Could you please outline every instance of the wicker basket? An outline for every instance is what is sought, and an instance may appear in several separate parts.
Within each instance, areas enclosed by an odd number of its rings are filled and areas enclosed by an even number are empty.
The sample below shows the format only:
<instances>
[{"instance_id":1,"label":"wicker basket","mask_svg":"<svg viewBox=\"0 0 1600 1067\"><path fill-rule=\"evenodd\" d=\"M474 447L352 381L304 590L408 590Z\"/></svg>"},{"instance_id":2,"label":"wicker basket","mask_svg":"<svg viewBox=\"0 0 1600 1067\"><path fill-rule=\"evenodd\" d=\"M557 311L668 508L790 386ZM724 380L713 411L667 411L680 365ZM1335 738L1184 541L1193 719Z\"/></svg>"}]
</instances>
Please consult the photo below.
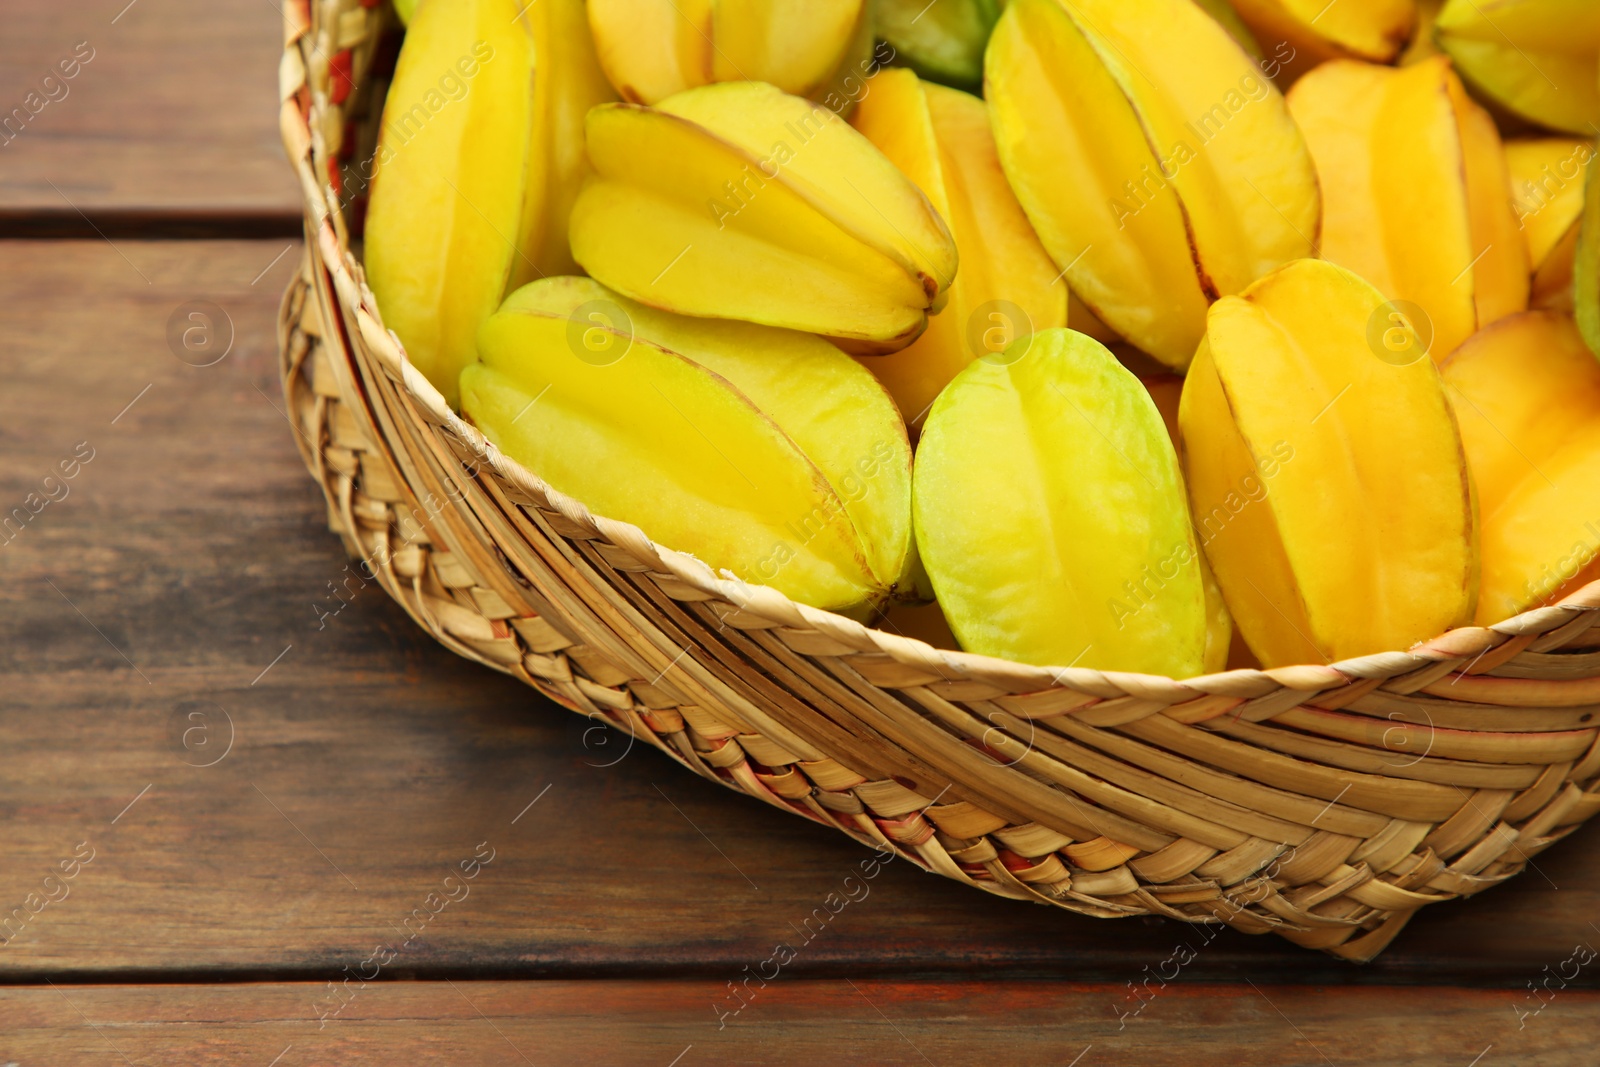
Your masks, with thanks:
<instances>
[{"instance_id":1,"label":"wicker basket","mask_svg":"<svg viewBox=\"0 0 1600 1067\"><path fill-rule=\"evenodd\" d=\"M451 650L518 677L568 708L648 740L699 774L989 892L1103 917L1149 914L1264 932L1360 961L1378 954L1419 907L1477 892L1506 879L1600 808L1600 586L1490 628L1461 628L1413 649L1324 666L1231 672L1183 681L1081 669L1046 669L946 651L793 603L774 591L720 578L694 558L654 545L636 528L595 516L489 446L406 361L366 286L345 219L372 147L398 29L387 7L359 0L287 0L281 131L305 196L307 261L283 300L280 330L284 391L307 464L326 492L330 524L400 605Z\"/></svg>"}]
</instances>

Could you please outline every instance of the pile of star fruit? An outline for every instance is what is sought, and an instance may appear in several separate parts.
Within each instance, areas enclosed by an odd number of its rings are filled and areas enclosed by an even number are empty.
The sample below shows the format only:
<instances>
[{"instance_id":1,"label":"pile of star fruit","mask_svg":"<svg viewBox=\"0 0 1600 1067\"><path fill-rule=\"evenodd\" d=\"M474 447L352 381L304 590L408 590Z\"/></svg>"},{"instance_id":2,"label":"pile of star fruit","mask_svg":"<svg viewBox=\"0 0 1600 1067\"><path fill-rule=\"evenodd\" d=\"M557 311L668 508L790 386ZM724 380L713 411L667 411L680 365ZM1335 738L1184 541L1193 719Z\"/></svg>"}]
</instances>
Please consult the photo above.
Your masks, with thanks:
<instances>
[{"instance_id":1,"label":"pile of star fruit","mask_svg":"<svg viewBox=\"0 0 1600 1067\"><path fill-rule=\"evenodd\" d=\"M1239 664L1320 663L1405 647L1456 625L1493 622L1563 596L1600 574L1600 182L1584 183L1600 118L1600 3L1583 0L976 0L540 0L427 0L400 6L409 24L387 96L364 235L367 281L409 359L494 445L565 494L735 578L887 628L938 620L963 650L1021 661L1187 677Z\"/></svg>"}]
</instances>

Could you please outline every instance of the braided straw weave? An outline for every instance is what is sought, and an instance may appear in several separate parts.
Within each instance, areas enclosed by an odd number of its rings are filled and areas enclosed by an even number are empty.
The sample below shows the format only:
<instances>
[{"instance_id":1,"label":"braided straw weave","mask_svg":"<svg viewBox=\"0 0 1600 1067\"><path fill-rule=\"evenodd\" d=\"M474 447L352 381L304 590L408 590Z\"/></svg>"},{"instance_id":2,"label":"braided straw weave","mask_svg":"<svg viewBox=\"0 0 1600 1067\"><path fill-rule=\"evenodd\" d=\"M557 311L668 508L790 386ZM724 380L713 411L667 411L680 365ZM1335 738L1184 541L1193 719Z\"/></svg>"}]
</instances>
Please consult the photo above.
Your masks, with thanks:
<instances>
[{"instance_id":1,"label":"braided straw weave","mask_svg":"<svg viewBox=\"0 0 1600 1067\"><path fill-rule=\"evenodd\" d=\"M595 516L498 452L411 367L382 320L351 244L344 211L360 199L360 162L370 157L397 28L390 11L371 0L287 0L281 132L305 195L307 259L283 301L280 334L284 391L307 464L326 492L331 526L400 604L451 650L518 677L563 705L651 742L699 774L993 893L1108 918L1146 913L1280 935L1358 961L1377 955L1418 908L1494 886L1600 809L1600 585L1490 628L1460 628L1413 649L1320 666L1235 671L1187 680L1076 669L1046 669L936 649L717 575L695 558L652 544L637 528Z\"/></svg>"}]
</instances>

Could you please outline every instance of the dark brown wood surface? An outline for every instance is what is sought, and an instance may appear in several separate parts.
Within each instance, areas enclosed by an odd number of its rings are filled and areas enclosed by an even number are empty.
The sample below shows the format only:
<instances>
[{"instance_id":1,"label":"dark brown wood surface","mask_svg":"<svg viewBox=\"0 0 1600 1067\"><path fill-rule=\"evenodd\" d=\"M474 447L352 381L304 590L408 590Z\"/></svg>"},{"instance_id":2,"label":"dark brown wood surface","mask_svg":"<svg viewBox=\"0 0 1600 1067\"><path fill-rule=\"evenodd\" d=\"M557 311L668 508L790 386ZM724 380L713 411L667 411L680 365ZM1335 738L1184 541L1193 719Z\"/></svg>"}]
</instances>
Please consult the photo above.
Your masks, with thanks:
<instances>
[{"instance_id":1,"label":"dark brown wood surface","mask_svg":"<svg viewBox=\"0 0 1600 1067\"><path fill-rule=\"evenodd\" d=\"M84 230L84 215L103 228L127 229L141 225L169 229L201 220L282 231L299 213L298 189L284 160L278 137L277 65L283 49L279 0L0 0L0 231Z\"/></svg>"},{"instance_id":2,"label":"dark brown wood surface","mask_svg":"<svg viewBox=\"0 0 1600 1067\"><path fill-rule=\"evenodd\" d=\"M793 979L782 975L752 993L740 1015L719 1017L714 1007L727 995L720 982L478 982L376 983L351 993L343 1013L320 1028L313 1010L324 990L309 984L111 987L49 986L0 991L0 1055L33 1067L182 1063L187 1065L498 1064L600 1063L622 1067L698 1067L713 1063L914 1065L920 1067L994 1061L1085 1067L1148 1065L1315 1067L1360 1063L1447 1065L1451 1067L1593 1067L1600 994L1566 992L1550 999L1541 1014L1518 1018L1506 993L1438 988L1335 990L1262 984L1178 986L1150 1000L1141 1016L1117 1017L1118 988L1074 983L1000 982L977 984Z\"/></svg>"},{"instance_id":3,"label":"dark brown wood surface","mask_svg":"<svg viewBox=\"0 0 1600 1067\"><path fill-rule=\"evenodd\" d=\"M0 155L0 316L0 1063L264 1063L352 1062L362 1057L438 1062L520 1062L506 1040L534 1062L709 1062L966 1062L1004 1050L1049 1062L1156 1062L1269 1062L1591 1063L1600 964L1578 963L1600 940L1600 830L1586 829L1539 858L1537 869L1477 899L1424 912L1377 963L1355 967L1272 940L1148 920L1102 921L995 898L897 864L870 882L870 895L818 926L818 910L865 854L847 839L709 784L653 752L444 651L347 566L283 415L275 368L275 307L299 257L294 190L274 137L278 11L270 0L160 0L51 6L0 0L0 110L84 39L96 55ZM770 961L778 944L795 948L780 975L720 1031L712 1004ZM316 1007L341 1003L327 984L364 970L380 945L394 953L354 1001L319 1030Z\"/></svg>"}]
</instances>

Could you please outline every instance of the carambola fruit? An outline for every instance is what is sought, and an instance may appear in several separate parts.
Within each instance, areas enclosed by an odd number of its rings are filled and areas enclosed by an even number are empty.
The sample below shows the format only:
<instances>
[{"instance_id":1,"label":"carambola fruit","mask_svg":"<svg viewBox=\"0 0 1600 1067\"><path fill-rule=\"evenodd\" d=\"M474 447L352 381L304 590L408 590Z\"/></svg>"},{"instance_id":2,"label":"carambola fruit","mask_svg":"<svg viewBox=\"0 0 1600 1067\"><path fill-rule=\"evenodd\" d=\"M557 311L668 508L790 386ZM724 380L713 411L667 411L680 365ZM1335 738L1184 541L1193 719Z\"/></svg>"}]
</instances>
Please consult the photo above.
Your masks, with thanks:
<instances>
[{"instance_id":1,"label":"carambola fruit","mask_svg":"<svg viewBox=\"0 0 1600 1067\"><path fill-rule=\"evenodd\" d=\"M1445 57L1435 57L1401 69L1335 60L1313 69L1289 91L1288 102L1315 159L1323 197L1322 257L1358 273L1392 301L1406 302L1416 330L1437 362L1478 329L1527 306L1529 283L1526 248L1507 195L1509 177L1500 138L1488 113L1469 99Z\"/></svg>"},{"instance_id":2,"label":"carambola fruit","mask_svg":"<svg viewBox=\"0 0 1600 1067\"><path fill-rule=\"evenodd\" d=\"M769 83L790 94L821 97L849 67L871 54L871 29L865 0L588 0L589 19L603 68L625 101L653 104L684 90L716 82L753 81Z\"/></svg>"},{"instance_id":3,"label":"carambola fruit","mask_svg":"<svg viewBox=\"0 0 1600 1067\"><path fill-rule=\"evenodd\" d=\"M1600 365L1589 352L1568 315L1555 311L1533 311L1501 320L1463 344L1441 367L1477 488L1482 533L1482 579L1476 622L1487 626L1550 600L1557 600L1600 576L1595 560L1600 553Z\"/></svg>"},{"instance_id":4,"label":"carambola fruit","mask_svg":"<svg viewBox=\"0 0 1600 1067\"><path fill-rule=\"evenodd\" d=\"M1198 534L1240 634L1264 666L1327 662L1406 647L1471 619L1477 589L1477 537L1471 489L1457 429L1435 365L1414 342L1405 361L1369 341L1369 325L1385 303L1381 293L1353 273L1325 261L1305 260L1285 265L1237 297L1224 298L1211 307L1206 336L1186 379L1179 418L1189 495Z\"/></svg>"},{"instance_id":5,"label":"carambola fruit","mask_svg":"<svg viewBox=\"0 0 1600 1067\"><path fill-rule=\"evenodd\" d=\"M904 63L923 77L963 89L976 90L982 82L984 49L1005 0L940 0L936 4L923 0L874 0L873 16L877 35L893 48L896 60Z\"/></svg>"},{"instance_id":6,"label":"carambola fruit","mask_svg":"<svg viewBox=\"0 0 1600 1067\"><path fill-rule=\"evenodd\" d=\"M533 100L529 88L535 70L532 37L513 0L463 0L459 3L427 2L414 14L386 101L366 227L365 270L387 326L399 336L409 359L455 407L459 371L475 358L474 340L479 323L499 305L509 281L524 193Z\"/></svg>"},{"instance_id":7,"label":"carambola fruit","mask_svg":"<svg viewBox=\"0 0 1600 1067\"><path fill-rule=\"evenodd\" d=\"M1016 336L1068 324L1067 289L1007 184L995 151L985 103L963 92L922 81L909 69L884 69L871 79L851 122L927 195L950 229L960 256L961 270L950 287L948 303L912 345L892 355L864 357L862 363L886 385L908 423L918 424L945 385L975 357L1004 349Z\"/></svg>"},{"instance_id":8,"label":"carambola fruit","mask_svg":"<svg viewBox=\"0 0 1600 1067\"><path fill-rule=\"evenodd\" d=\"M599 65L589 33L583 0L539 0L526 6L524 15L533 33L535 59L532 124L524 203L518 231L518 247L508 293L537 278L578 273L570 248L567 223L583 178L589 172L584 143L584 120L591 107L617 99Z\"/></svg>"},{"instance_id":9,"label":"carambola fruit","mask_svg":"<svg viewBox=\"0 0 1600 1067\"><path fill-rule=\"evenodd\" d=\"M454 407L459 370L475 358L474 341L478 325L520 281L546 273L572 270L564 223L584 167L581 120L591 105L613 98L594 61L580 0L544 0L526 7L515 0L431 0L418 9L410 25L387 98L365 233L367 278L387 324L399 337L409 358Z\"/></svg>"},{"instance_id":10,"label":"carambola fruit","mask_svg":"<svg viewBox=\"0 0 1600 1067\"><path fill-rule=\"evenodd\" d=\"M564 277L538 281L515 292L483 326L478 340L482 360L461 373L462 408L496 446L562 492L580 500L596 514L637 525L654 541L817 608L847 610L881 603L906 579L910 561L910 451L902 422L885 390L854 361L818 337L751 324L681 317L637 304L589 279Z\"/></svg>"},{"instance_id":11,"label":"carambola fruit","mask_svg":"<svg viewBox=\"0 0 1600 1067\"><path fill-rule=\"evenodd\" d=\"M1574 313L1578 327L1589 349L1600 359L1600 165L1592 156L1585 167L1584 199L1574 253L1573 272L1573 294Z\"/></svg>"},{"instance_id":12,"label":"carambola fruit","mask_svg":"<svg viewBox=\"0 0 1600 1067\"><path fill-rule=\"evenodd\" d=\"M1514 210L1528 250L1531 273L1530 306L1572 310L1573 265L1583 204L1584 165L1594 153L1592 143L1567 137L1518 139L1505 141Z\"/></svg>"},{"instance_id":13,"label":"carambola fruit","mask_svg":"<svg viewBox=\"0 0 1600 1067\"><path fill-rule=\"evenodd\" d=\"M965 650L1034 664L1190 676L1205 670L1207 611L1197 546L1185 502L1178 462L1157 408L1141 384L1100 343L1068 329L1052 329L1017 341L1003 353L970 363L941 394L928 418L917 450L913 497L917 544L946 619Z\"/></svg>"},{"instance_id":14,"label":"carambola fruit","mask_svg":"<svg viewBox=\"0 0 1600 1067\"><path fill-rule=\"evenodd\" d=\"M1448 0L1435 22L1435 36L1441 48L1453 61L1458 72L1482 94L1516 116L1553 129L1593 137L1600 122L1600 5L1591 0Z\"/></svg>"},{"instance_id":15,"label":"carambola fruit","mask_svg":"<svg viewBox=\"0 0 1600 1067\"><path fill-rule=\"evenodd\" d=\"M1318 230L1319 201L1312 161L1280 95L1252 60L1217 22L1189 0L1011 0L996 27L986 55L986 87L1000 160L1043 244L1088 308L1131 344L1177 369L1187 365L1204 330L1206 307L1219 295L1238 292L1281 263L1312 254Z\"/></svg>"},{"instance_id":16,"label":"carambola fruit","mask_svg":"<svg viewBox=\"0 0 1600 1067\"><path fill-rule=\"evenodd\" d=\"M1294 51L1293 69L1304 71L1319 63L1338 58L1359 59L1377 63L1392 63L1401 53L1413 33L1417 20L1416 0L1287 0L1230 0L1240 16L1269 51L1280 42L1286 42Z\"/></svg>"},{"instance_id":17,"label":"carambola fruit","mask_svg":"<svg viewBox=\"0 0 1600 1067\"><path fill-rule=\"evenodd\" d=\"M920 190L860 134L828 109L757 82L729 82L688 90L650 108L625 103L596 107L587 116L587 148L594 171L583 185L569 222L573 255L592 276L637 301L680 313L737 319L821 334L860 354L902 349L924 331L929 311L941 308L957 267L956 249L944 222Z\"/></svg>"}]
</instances>

